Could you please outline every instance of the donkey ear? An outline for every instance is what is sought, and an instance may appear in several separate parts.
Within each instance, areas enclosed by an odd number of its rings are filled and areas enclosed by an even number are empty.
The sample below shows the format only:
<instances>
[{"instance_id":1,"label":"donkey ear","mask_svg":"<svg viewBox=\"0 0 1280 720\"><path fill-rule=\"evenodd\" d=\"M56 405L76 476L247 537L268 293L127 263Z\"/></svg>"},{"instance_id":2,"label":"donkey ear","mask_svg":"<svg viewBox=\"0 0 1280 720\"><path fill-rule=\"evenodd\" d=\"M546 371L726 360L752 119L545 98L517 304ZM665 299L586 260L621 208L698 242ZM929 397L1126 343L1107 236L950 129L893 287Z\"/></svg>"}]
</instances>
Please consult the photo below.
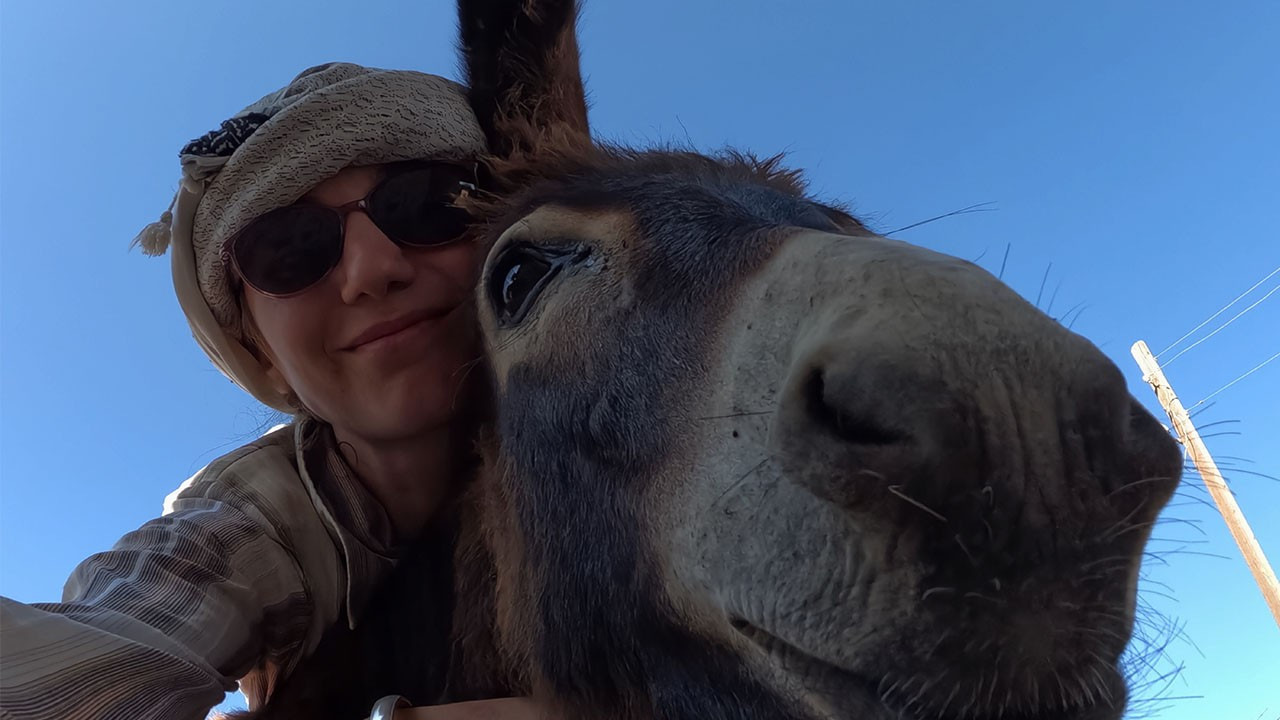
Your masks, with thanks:
<instances>
[{"instance_id":1,"label":"donkey ear","mask_svg":"<svg viewBox=\"0 0 1280 720\"><path fill-rule=\"evenodd\" d=\"M554 137L558 140L585 141L589 139L586 101L581 75L576 30L578 7L574 0L459 0L460 49L470 100L488 140L491 154L505 158L535 150L539 143Z\"/></svg>"}]
</instances>

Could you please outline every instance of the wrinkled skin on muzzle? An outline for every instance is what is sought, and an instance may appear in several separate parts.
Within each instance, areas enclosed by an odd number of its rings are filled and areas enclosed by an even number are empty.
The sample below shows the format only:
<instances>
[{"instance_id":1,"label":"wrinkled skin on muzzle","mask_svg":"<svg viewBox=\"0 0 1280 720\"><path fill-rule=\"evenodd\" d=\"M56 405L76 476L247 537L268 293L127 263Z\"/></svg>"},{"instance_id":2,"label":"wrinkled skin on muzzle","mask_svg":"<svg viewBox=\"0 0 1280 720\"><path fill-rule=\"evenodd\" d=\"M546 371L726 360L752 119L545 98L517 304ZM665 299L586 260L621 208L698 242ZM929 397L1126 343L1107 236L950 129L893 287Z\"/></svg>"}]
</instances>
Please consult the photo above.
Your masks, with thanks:
<instances>
[{"instance_id":1,"label":"wrinkled skin on muzzle","mask_svg":"<svg viewBox=\"0 0 1280 720\"><path fill-rule=\"evenodd\" d=\"M958 716L1035 708L1081 709L1122 704L1125 689L1116 664L1130 634L1140 557L1151 523L1173 489L1180 460L1166 432L1129 397L1119 371L1087 341L1066 331L978 267L889 240L803 233L787 239L774 259L745 287L726 326L727 347L713 375L706 416L730 416L705 424L695 444L697 473L667 510L682 517L672 541L671 572L679 587L697 588L753 642L786 662L800 685L819 692L833 708L851 693L849 676L823 671L835 667L868 682L893 705Z\"/></svg>"},{"instance_id":2,"label":"wrinkled skin on muzzle","mask_svg":"<svg viewBox=\"0 0 1280 720\"><path fill-rule=\"evenodd\" d=\"M1176 485L1181 461L1174 442L1130 396L1118 369L1086 340L1066 330L976 265L815 217L806 201L724 183L698 208L687 205L713 182L667 189L679 202L654 201L651 185L598 180L610 201L539 204L502 227L488 260L479 300L500 399L499 449L487 502L498 573L498 618L504 641L534 668L535 688L575 708L612 709L627 717L1036 718L1119 718L1127 693L1117 663L1131 633L1139 560L1152 523ZM657 706L669 711L650 716L634 708Z\"/></svg>"}]
</instances>

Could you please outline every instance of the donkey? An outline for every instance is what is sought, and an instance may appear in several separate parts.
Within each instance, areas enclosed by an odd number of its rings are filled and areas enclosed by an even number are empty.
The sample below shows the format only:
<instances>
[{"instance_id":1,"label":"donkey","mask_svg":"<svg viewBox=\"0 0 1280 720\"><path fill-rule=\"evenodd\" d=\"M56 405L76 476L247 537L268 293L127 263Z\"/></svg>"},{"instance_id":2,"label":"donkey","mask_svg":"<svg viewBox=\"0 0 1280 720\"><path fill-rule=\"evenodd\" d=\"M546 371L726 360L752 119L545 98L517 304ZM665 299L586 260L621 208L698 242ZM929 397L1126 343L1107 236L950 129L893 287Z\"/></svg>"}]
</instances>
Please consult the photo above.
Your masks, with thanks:
<instances>
[{"instance_id":1,"label":"donkey","mask_svg":"<svg viewBox=\"0 0 1280 720\"><path fill-rule=\"evenodd\" d=\"M1180 479L1181 457L1169 434L1129 394L1120 371L1102 353L973 264L876 235L848 212L807 197L800 173L748 156L607 147L590 138L571 0L461 0L461 44L474 106L491 144L485 196L473 203L480 238L489 248L476 293L496 407L479 473L458 503L455 522L427 538L373 603L358 631L340 630L276 692L263 717L358 717L383 693L407 694L419 704L518 694L542 698L564 717L689 720L995 718L1115 720L1124 713L1127 691L1119 660L1132 632L1139 566L1149 530Z\"/></svg>"}]
</instances>

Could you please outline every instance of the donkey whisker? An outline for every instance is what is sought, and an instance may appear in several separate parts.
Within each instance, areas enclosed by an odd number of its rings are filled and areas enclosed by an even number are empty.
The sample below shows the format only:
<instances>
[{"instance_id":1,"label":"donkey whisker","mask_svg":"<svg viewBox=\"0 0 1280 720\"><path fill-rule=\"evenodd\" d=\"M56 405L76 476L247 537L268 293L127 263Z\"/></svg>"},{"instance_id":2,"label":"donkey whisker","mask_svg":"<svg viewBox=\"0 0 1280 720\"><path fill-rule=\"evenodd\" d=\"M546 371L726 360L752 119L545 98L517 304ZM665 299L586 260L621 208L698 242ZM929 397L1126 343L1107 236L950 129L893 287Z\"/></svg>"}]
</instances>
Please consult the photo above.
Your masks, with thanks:
<instances>
[{"instance_id":1,"label":"donkey whisker","mask_svg":"<svg viewBox=\"0 0 1280 720\"><path fill-rule=\"evenodd\" d=\"M943 523L947 523L947 518L927 506L923 503L905 494L899 485L889 485L885 488L892 494L932 516Z\"/></svg>"}]
</instances>

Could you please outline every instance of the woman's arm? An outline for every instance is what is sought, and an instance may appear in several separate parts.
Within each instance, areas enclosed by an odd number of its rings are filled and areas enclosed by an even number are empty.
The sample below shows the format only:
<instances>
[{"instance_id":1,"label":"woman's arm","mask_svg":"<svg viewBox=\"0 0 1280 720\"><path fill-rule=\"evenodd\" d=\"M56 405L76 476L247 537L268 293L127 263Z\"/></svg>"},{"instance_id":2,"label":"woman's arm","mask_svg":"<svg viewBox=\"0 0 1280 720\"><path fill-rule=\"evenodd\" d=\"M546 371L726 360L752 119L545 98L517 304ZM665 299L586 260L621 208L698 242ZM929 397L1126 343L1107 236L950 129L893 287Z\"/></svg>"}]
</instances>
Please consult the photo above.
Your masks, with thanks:
<instances>
[{"instance_id":1,"label":"woman's arm","mask_svg":"<svg viewBox=\"0 0 1280 720\"><path fill-rule=\"evenodd\" d=\"M155 719L201 720L242 677L261 694L318 642L323 630L338 618L346 578L334 540L326 531L294 469L288 448L264 439L212 463L188 483L167 514L124 536L111 550L86 559L69 577L61 603L24 605L7 599L0 606L0 716L6 720Z\"/></svg>"}]
</instances>

